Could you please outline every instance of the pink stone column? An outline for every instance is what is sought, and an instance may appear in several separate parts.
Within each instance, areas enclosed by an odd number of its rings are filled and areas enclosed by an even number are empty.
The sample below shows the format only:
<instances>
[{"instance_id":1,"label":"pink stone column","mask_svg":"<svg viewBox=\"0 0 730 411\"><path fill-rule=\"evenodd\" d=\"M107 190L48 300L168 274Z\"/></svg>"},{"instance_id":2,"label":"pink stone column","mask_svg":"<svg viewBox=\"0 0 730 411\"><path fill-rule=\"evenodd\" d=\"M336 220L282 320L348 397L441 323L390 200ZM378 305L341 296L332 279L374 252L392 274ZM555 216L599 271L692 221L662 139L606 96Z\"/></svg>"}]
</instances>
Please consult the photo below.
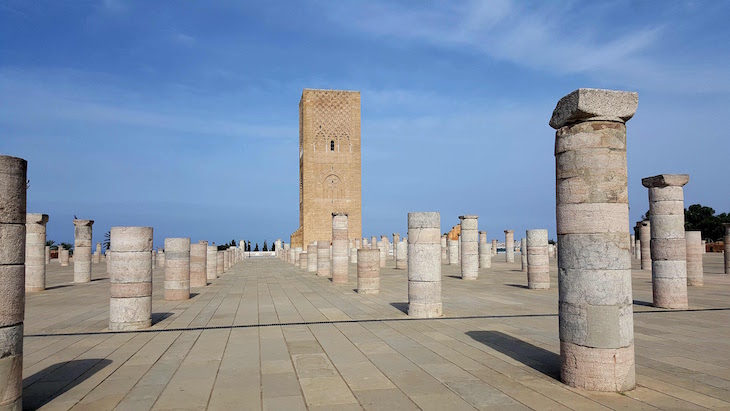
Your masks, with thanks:
<instances>
[{"instance_id":1,"label":"pink stone column","mask_svg":"<svg viewBox=\"0 0 730 411\"><path fill-rule=\"evenodd\" d=\"M307 272L317 272L317 259L318 251L316 241L307 246Z\"/></svg>"},{"instance_id":2,"label":"pink stone column","mask_svg":"<svg viewBox=\"0 0 730 411\"><path fill-rule=\"evenodd\" d=\"M504 230L505 236L505 258L506 262L510 263L514 263L514 230Z\"/></svg>"},{"instance_id":3,"label":"pink stone column","mask_svg":"<svg viewBox=\"0 0 730 411\"><path fill-rule=\"evenodd\" d=\"M223 250L218 250L216 254L216 278L220 277L224 272L225 259L224 252Z\"/></svg>"},{"instance_id":4,"label":"pink stone column","mask_svg":"<svg viewBox=\"0 0 730 411\"><path fill-rule=\"evenodd\" d=\"M651 225L650 220L644 220L640 222L640 244L641 264L640 266L642 270L651 270L651 253L650 249L651 239Z\"/></svg>"},{"instance_id":5,"label":"pink stone column","mask_svg":"<svg viewBox=\"0 0 730 411\"><path fill-rule=\"evenodd\" d=\"M460 249L461 257L461 278L467 280L476 280L478 277L479 262L478 245L478 216L474 215L459 216L461 231L461 245Z\"/></svg>"},{"instance_id":6,"label":"pink stone column","mask_svg":"<svg viewBox=\"0 0 730 411\"><path fill-rule=\"evenodd\" d=\"M398 233L394 233L392 234L393 240L393 244L392 242L393 249L393 253L392 260L397 261L397 254L398 250L397 249L397 245L400 241L400 234Z\"/></svg>"},{"instance_id":7,"label":"pink stone column","mask_svg":"<svg viewBox=\"0 0 730 411\"><path fill-rule=\"evenodd\" d=\"M379 293L380 285L379 278L380 280L380 254L379 250L362 249L357 251L358 255L357 272L357 292L363 294L375 294Z\"/></svg>"},{"instance_id":8,"label":"pink stone column","mask_svg":"<svg viewBox=\"0 0 730 411\"><path fill-rule=\"evenodd\" d=\"M23 336L24 310L25 306L24 273L26 233L26 201L27 163L24 159L0 155L0 331L0 410L19 411L23 409L22 402Z\"/></svg>"},{"instance_id":9,"label":"pink stone column","mask_svg":"<svg viewBox=\"0 0 730 411\"><path fill-rule=\"evenodd\" d=\"M27 213L26 219L25 258L25 292L36 292L45 290L46 282L46 266L45 259L46 225L50 216L46 214Z\"/></svg>"},{"instance_id":10,"label":"pink stone column","mask_svg":"<svg viewBox=\"0 0 730 411\"><path fill-rule=\"evenodd\" d=\"M143 329L151 326L151 320L152 304L151 300L152 290L152 271L150 254L152 247L153 227L112 227L110 233L110 240L113 254L110 260L110 308L109 331L122 331Z\"/></svg>"},{"instance_id":11,"label":"pink stone column","mask_svg":"<svg viewBox=\"0 0 730 411\"><path fill-rule=\"evenodd\" d=\"M689 175L683 174L664 174L642 179L642 184L649 189L650 218L651 226L651 240L652 278L654 306L661 308L684 309L688 308L686 260L686 249L684 223L683 187L689 180Z\"/></svg>"},{"instance_id":12,"label":"pink stone column","mask_svg":"<svg viewBox=\"0 0 730 411\"><path fill-rule=\"evenodd\" d=\"M408 316L418 318L433 318L442 316L441 281L440 242L440 214L436 212L414 212L408 214L408 295L409 299Z\"/></svg>"},{"instance_id":13,"label":"pink stone column","mask_svg":"<svg viewBox=\"0 0 730 411\"><path fill-rule=\"evenodd\" d=\"M330 248L330 242L325 240L317 240L317 275L325 277L331 277L331 271Z\"/></svg>"},{"instance_id":14,"label":"pink stone column","mask_svg":"<svg viewBox=\"0 0 730 411\"><path fill-rule=\"evenodd\" d=\"M397 243L396 247L398 252L397 256L396 265L395 269L403 270L407 270L408 266L408 248L407 241L402 240Z\"/></svg>"},{"instance_id":15,"label":"pink stone column","mask_svg":"<svg viewBox=\"0 0 730 411\"><path fill-rule=\"evenodd\" d=\"M164 287L164 300L171 301L186 300L190 298L190 238L165 238L166 261Z\"/></svg>"},{"instance_id":16,"label":"pink stone column","mask_svg":"<svg viewBox=\"0 0 730 411\"><path fill-rule=\"evenodd\" d=\"M638 102L637 93L592 89L579 89L562 98L558 103L549 124L557 130L554 150L556 161L556 215L558 242L559 326L561 346L561 378L569 386L596 391L625 391L635 388L635 371L629 235L626 145L626 122L634 115Z\"/></svg>"},{"instance_id":17,"label":"pink stone column","mask_svg":"<svg viewBox=\"0 0 730 411\"><path fill-rule=\"evenodd\" d=\"M494 239L491 241L492 247L492 255L495 256L496 256L498 252L497 253L498 247L498 243L496 239Z\"/></svg>"},{"instance_id":18,"label":"pink stone column","mask_svg":"<svg viewBox=\"0 0 730 411\"><path fill-rule=\"evenodd\" d=\"M63 268L63 266L68 266L69 264L70 254L69 250L65 249L66 248L61 248L59 252L59 258L60 264Z\"/></svg>"},{"instance_id":19,"label":"pink stone column","mask_svg":"<svg viewBox=\"0 0 730 411\"><path fill-rule=\"evenodd\" d=\"M521 267L521 271L526 272L527 272L527 268L528 264L527 259L527 243L526 238L521 238L520 241L520 253Z\"/></svg>"},{"instance_id":20,"label":"pink stone column","mask_svg":"<svg viewBox=\"0 0 730 411\"><path fill-rule=\"evenodd\" d=\"M491 264L492 252L490 244L487 241L487 231L479 231L479 245L478 249L479 257L479 268L491 268Z\"/></svg>"},{"instance_id":21,"label":"pink stone column","mask_svg":"<svg viewBox=\"0 0 730 411\"><path fill-rule=\"evenodd\" d=\"M156 264L158 268L164 269L165 267L166 260L164 250L160 249L159 248L157 253Z\"/></svg>"},{"instance_id":22,"label":"pink stone column","mask_svg":"<svg viewBox=\"0 0 730 411\"><path fill-rule=\"evenodd\" d=\"M377 248L380 252L380 267L383 268L386 266L387 251L387 243L383 240L376 242Z\"/></svg>"},{"instance_id":23,"label":"pink stone column","mask_svg":"<svg viewBox=\"0 0 730 411\"><path fill-rule=\"evenodd\" d=\"M304 251L300 253L299 262L299 268L302 270L306 271L308 267L308 251Z\"/></svg>"},{"instance_id":24,"label":"pink stone column","mask_svg":"<svg viewBox=\"0 0 730 411\"><path fill-rule=\"evenodd\" d=\"M527 276L529 289L550 289L549 263L548 246L548 233L547 229L534 229L526 231Z\"/></svg>"},{"instance_id":25,"label":"pink stone column","mask_svg":"<svg viewBox=\"0 0 730 411\"><path fill-rule=\"evenodd\" d=\"M723 239L725 246L723 254L724 254L724 274L730 274L730 223L726 223L722 225L724 225L725 229L725 234Z\"/></svg>"},{"instance_id":26,"label":"pink stone column","mask_svg":"<svg viewBox=\"0 0 730 411\"><path fill-rule=\"evenodd\" d=\"M703 286L703 267L702 244L702 235L701 231L685 231L686 253L687 283L688 286Z\"/></svg>"},{"instance_id":27,"label":"pink stone column","mask_svg":"<svg viewBox=\"0 0 730 411\"><path fill-rule=\"evenodd\" d=\"M73 256L74 274L74 283L87 283L91 281L91 272L92 256L91 249L93 220L81 220L73 219L74 229L74 240L75 240Z\"/></svg>"},{"instance_id":28,"label":"pink stone column","mask_svg":"<svg viewBox=\"0 0 730 411\"><path fill-rule=\"evenodd\" d=\"M347 283L349 272L348 241L348 215L345 213L332 213L332 262L331 271L333 283Z\"/></svg>"},{"instance_id":29,"label":"pink stone column","mask_svg":"<svg viewBox=\"0 0 730 411\"><path fill-rule=\"evenodd\" d=\"M207 246L206 259L206 279L209 280L213 280L217 278L217 256L218 252L217 247L214 242L213 244ZM205 284L207 285L207 280Z\"/></svg>"},{"instance_id":30,"label":"pink stone column","mask_svg":"<svg viewBox=\"0 0 730 411\"><path fill-rule=\"evenodd\" d=\"M190 244L190 287L194 288L198 288L207 286L207 255L208 241L201 240L196 244Z\"/></svg>"}]
</instances>

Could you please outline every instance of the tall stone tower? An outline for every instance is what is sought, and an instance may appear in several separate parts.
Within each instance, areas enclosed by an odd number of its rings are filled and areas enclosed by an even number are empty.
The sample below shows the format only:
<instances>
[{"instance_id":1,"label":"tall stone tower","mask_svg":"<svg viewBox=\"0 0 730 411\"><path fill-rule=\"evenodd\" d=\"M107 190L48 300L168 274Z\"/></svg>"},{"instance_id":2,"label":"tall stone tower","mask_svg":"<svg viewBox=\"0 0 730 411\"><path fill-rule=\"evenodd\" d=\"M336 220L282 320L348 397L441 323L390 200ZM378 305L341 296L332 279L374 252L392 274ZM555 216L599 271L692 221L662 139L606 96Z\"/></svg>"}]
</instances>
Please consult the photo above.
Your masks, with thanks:
<instances>
[{"instance_id":1,"label":"tall stone tower","mask_svg":"<svg viewBox=\"0 0 730 411\"><path fill-rule=\"evenodd\" d=\"M354 239L362 236L360 114L360 92L354 91L304 89L299 105L299 154L300 226L291 236L292 247L305 247L313 241L331 241L332 231L332 213L348 213L349 238Z\"/></svg>"}]
</instances>

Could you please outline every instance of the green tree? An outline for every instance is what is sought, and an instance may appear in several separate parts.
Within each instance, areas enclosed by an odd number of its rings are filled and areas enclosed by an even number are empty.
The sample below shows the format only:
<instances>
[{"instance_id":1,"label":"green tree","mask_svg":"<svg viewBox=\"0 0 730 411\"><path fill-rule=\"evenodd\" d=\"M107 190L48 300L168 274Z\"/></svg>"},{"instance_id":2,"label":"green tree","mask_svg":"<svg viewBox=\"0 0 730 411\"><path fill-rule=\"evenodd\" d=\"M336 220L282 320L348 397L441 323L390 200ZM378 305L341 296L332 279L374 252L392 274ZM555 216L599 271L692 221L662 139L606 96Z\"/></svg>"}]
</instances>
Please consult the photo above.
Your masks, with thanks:
<instances>
[{"instance_id":1,"label":"green tree","mask_svg":"<svg viewBox=\"0 0 730 411\"><path fill-rule=\"evenodd\" d=\"M231 240L231 242L229 244L230 246L235 247L237 244L235 240Z\"/></svg>"},{"instance_id":2,"label":"green tree","mask_svg":"<svg viewBox=\"0 0 730 411\"><path fill-rule=\"evenodd\" d=\"M702 237L710 241L714 241L721 240L724 235L724 231L723 223L730 223L730 217L726 212L715 216L715 210L710 207L704 206L700 204L692 204L685 211L685 230L698 230L702 232Z\"/></svg>"},{"instance_id":3,"label":"green tree","mask_svg":"<svg viewBox=\"0 0 730 411\"><path fill-rule=\"evenodd\" d=\"M102 244L104 249L106 250L110 250L110 231L107 231L104 236L104 240Z\"/></svg>"},{"instance_id":4,"label":"green tree","mask_svg":"<svg viewBox=\"0 0 730 411\"><path fill-rule=\"evenodd\" d=\"M276 246L275 244L277 243L272 243L270 251L277 251L275 250Z\"/></svg>"},{"instance_id":5,"label":"green tree","mask_svg":"<svg viewBox=\"0 0 730 411\"><path fill-rule=\"evenodd\" d=\"M267 241L265 240L263 244L263 251L268 251Z\"/></svg>"},{"instance_id":6,"label":"green tree","mask_svg":"<svg viewBox=\"0 0 730 411\"><path fill-rule=\"evenodd\" d=\"M53 248L57 248L54 240L47 240L45 243L45 245L50 247Z\"/></svg>"},{"instance_id":7,"label":"green tree","mask_svg":"<svg viewBox=\"0 0 730 411\"><path fill-rule=\"evenodd\" d=\"M257 242L255 245L255 247L254 251L257 252L259 251L259 247Z\"/></svg>"},{"instance_id":8,"label":"green tree","mask_svg":"<svg viewBox=\"0 0 730 411\"><path fill-rule=\"evenodd\" d=\"M70 251L74 248L73 244L68 243L64 242L61 242L60 245L61 249L69 250Z\"/></svg>"}]
</instances>

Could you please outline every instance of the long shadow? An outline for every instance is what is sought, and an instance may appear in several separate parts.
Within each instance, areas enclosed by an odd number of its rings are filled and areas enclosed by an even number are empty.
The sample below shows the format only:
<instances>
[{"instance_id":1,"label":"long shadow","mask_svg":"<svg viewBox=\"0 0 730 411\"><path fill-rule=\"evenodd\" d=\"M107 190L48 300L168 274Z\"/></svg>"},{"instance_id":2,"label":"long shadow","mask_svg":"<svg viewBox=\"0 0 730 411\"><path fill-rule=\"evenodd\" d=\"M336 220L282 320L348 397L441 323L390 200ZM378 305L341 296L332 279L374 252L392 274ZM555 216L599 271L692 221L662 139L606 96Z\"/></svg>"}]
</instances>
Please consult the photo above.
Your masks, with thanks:
<instances>
[{"instance_id":1,"label":"long shadow","mask_svg":"<svg viewBox=\"0 0 730 411\"><path fill-rule=\"evenodd\" d=\"M504 284L507 286L518 288L528 289L529 287L525 285L517 284Z\"/></svg>"},{"instance_id":2,"label":"long shadow","mask_svg":"<svg viewBox=\"0 0 730 411\"><path fill-rule=\"evenodd\" d=\"M48 287L46 287L45 290L52 290L61 288L70 287L73 285L71 284L61 284L63 285L59 285Z\"/></svg>"},{"instance_id":3,"label":"long shadow","mask_svg":"<svg viewBox=\"0 0 730 411\"><path fill-rule=\"evenodd\" d=\"M458 279L462 279L462 277L461 276L451 275L447 275L447 277Z\"/></svg>"},{"instance_id":4,"label":"long shadow","mask_svg":"<svg viewBox=\"0 0 730 411\"><path fill-rule=\"evenodd\" d=\"M23 383L23 409L38 409L71 389L112 363L112 361L107 359L85 359L81 360L73 360L52 365L28 377L24 378Z\"/></svg>"},{"instance_id":5,"label":"long shadow","mask_svg":"<svg viewBox=\"0 0 730 411\"><path fill-rule=\"evenodd\" d=\"M163 321L173 315L173 313L169 312L164 312L162 313L152 313L151 316L151 321L152 325L154 325L158 323Z\"/></svg>"},{"instance_id":6,"label":"long shadow","mask_svg":"<svg viewBox=\"0 0 730 411\"><path fill-rule=\"evenodd\" d=\"M475 340L484 344L495 350L500 352L556 380L560 380L560 355L523 341L498 331L470 331L465 333Z\"/></svg>"},{"instance_id":7,"label":"long shadow","mask_svg":"<svg viewBox=\"0 0 730 411\"><path fill-rule=\"evenodd\" d=\"M406 314L408 314L408 305L410 305L406 302L393 302L395 303L390 303L390 305L397 309Z\"/></svg>"},{"instance_id":8,"label":"long shadow","mask_svg":"<svg viewBox=\"0 0 730 411\"><path fill-rule=\"evenodd\" d=\"M653 307L653 303L645 301L637 300L633 300L633 305L635 305Z\"/></svg>"},{"instance_id":9,"label":"long shadow","mask_svg":"<svg viewBox=\"0 0 730 411\"><path fill-rule=\"evenodd\" d=\"M109 280L109 278L107 277L103 278L96 278L89 280L92 282L98 281Z\"/></svg>"}]
</instances>

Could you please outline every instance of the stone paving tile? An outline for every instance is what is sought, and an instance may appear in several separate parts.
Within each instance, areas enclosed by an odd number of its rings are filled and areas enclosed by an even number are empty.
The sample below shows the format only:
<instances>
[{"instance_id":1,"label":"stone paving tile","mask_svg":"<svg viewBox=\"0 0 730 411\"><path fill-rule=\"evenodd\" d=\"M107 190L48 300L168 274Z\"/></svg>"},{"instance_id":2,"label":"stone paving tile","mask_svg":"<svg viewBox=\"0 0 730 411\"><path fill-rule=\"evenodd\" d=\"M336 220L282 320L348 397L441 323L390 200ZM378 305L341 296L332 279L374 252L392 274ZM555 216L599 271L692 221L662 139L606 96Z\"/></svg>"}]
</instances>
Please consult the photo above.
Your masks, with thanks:
<instances>
[{"instance_id":1,"label":"stone paving tile","mask_svg":"<svg viewBox=\"0 0 730 411\"><path fill-rule=\"evenodd\" d=\"M612 409L730 409L730 276L722 274L722 255L706 254L705 259L705 287L689 287L690 311L670 311L651 308L651 273L639 270L635 260L633 275L638 389L622 394L589 392L567 387L559 381L559 342L557 332L557 268L551 259L552 289L537 292L525 289L526 279L518 264L505 263L502 255L494 257L492 269L480 270L478 281L461 281L458 266L442 265L444 318L431 320L410 320L403 311L407 308L407 273L389 261L381 273L381 292L376 295L356 294L355 266L350 264L350 282L340 285L276 260L245 260L205 287L194 289L191 300L170 302L162 300L163 269L153 271L153 325L149 332L108 333L109 283L104 262L92 266L92 283L74 285L72 266L60 267L55 259L47 268L48 290L27 295L24 350L24 406L52 410L248 409L372 410L447 409L513 410Z\"/></svg>"}]
</instances>

